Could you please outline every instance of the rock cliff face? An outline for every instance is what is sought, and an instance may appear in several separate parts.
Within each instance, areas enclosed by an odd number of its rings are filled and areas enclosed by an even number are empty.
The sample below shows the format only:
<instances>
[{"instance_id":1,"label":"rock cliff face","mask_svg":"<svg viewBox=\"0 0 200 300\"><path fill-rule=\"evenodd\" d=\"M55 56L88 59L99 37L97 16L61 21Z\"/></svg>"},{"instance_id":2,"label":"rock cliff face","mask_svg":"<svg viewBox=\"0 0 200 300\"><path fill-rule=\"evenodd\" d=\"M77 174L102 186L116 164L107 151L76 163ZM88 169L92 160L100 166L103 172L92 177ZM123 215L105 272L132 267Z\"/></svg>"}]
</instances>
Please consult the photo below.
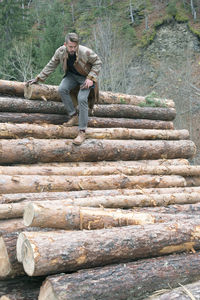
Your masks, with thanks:
<instances>
[{"instance_id":1,"label":"rock cliff face","mask_svg":"<svg viewBox=\"0 0 200 300\"><path fill-rule=\"evenodd\" d=\"M200 83L199 79L200 67L200 42L196 36L189 30L187 24L172 22L172 23L161 26L158 30L155 38L151 44L137 56L133 58L132 64L130 68L128 77L130 81L127 93L141 95L145 95L149 94L153 91L155 91L158 97L170 98L174 100L176 105L177 113L175 124L176 128L187 128L190 132L190 138L196 143L198 150L200 148L198 123L200 110ZM200 162L200 152L199 150L195 159L195 163Z\"/></svg>"}]
</instances>

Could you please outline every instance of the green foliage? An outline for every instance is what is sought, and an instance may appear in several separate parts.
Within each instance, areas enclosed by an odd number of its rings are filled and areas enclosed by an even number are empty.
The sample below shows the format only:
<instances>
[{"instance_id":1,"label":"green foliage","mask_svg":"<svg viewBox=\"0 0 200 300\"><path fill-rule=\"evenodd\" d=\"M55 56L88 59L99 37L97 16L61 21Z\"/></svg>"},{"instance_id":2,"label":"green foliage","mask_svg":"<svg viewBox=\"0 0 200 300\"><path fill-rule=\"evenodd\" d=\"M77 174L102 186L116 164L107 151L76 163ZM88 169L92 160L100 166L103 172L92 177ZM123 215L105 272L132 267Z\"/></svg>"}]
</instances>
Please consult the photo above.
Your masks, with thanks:
<instances>
[{"instance_id":1,"label":"green foliage","mask_svg":"<svg viewBox=\"0 0 200 300\"><path fill-rule=\"evenodd\" d=\"M177 11L177 13L175 17L175 20L180 23L188 22L189 20L189 19L186 14L182 11Z\"/></svg>"},{"instance_id":2,"label":"green foliage","mask_svg":"<svg viewBox=\"0 0 200 300\"><path fill-rule=\"evenodd\" d=\"M173 0L169 1L169 3L167 9L167 13L171 16L175 17L177 13L177 9L176 5L177 1L176 0Z\"/></svg>"},{"instance_id":3,"label":"green foliage","mask_svg":"<svg viewBox=\"0 0 200 300\"><path fill-rule=\"evenodd\" d=\"M144 107L165 107L167 106L163 103L161 103L161 102L158 98L158 96L155 91L152 91L150 94L145 97L145 102L141 102L139 105L139 106Z\"/></svg>"},{"instance_id":4,"label":"green foliage","mask_svg":"<svg viewBox=\"0 0 200 300\"><path fill-rule=\"evenodd\" d=\"M190 24L191 23L188 23L188 27L191 32L196 36L198 37L199 40L200 38L200 31L193 28Z\"/></svg>"}]
</instances>

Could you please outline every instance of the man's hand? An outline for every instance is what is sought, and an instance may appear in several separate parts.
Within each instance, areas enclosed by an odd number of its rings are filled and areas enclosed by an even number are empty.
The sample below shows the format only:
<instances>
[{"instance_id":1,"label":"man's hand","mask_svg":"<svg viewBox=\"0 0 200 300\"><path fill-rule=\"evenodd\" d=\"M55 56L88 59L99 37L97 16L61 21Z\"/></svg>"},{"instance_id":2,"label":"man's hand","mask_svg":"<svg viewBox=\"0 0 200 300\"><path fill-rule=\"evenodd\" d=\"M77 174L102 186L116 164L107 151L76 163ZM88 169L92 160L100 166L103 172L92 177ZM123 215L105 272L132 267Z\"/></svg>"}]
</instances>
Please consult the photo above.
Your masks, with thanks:
<instances>
[{"instance_id":1,"label":"man's hand","mask_svg":"<svg viewBox=\"0 0 200 300\"><path fill-rule=\"evenodd\" d=\"M90 88L93 84L93 81L89 79L86 79L84 83L79 87L82 89L86 89Z\"/></svg>"},{"instance_id":2,"label":"man's hand","mask_svg":"<svg viewBox=\"0 0 200 300\"><path fill-rule=\"evenodd\" d=\"M35 79L31 79L26 82L26 86L34 84L38 82L38 78L33 78Z\"/></svg>"}]
</instances>

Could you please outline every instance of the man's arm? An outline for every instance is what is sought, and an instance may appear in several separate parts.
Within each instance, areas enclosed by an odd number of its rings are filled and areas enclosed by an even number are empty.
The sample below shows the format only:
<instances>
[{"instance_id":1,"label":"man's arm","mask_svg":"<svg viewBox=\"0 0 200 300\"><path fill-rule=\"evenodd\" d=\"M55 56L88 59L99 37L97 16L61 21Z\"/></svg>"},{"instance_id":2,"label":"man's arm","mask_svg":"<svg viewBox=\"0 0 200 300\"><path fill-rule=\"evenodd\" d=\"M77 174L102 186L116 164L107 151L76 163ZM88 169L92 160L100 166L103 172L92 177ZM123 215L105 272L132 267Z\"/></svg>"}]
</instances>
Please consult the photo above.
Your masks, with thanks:
<instances>
[{"instance_id":1,"label":"man's arm","mask_svg":"<svg viewBox=\"0 0 200 300\"><path fill-rule=\"evenodd\" d=\"M89 79L93 81L94 82L96 82L100 71L102 66L102 62L96 53L92 51L91 50L88 56L88 61L91 65L92 66L90 71L88 75L87 74L87 79Z\"/></svg>"},{"instance_id":2,"label":"man's arm","mask_svg":"<svg viewBox=\"0 0 200 300\"><path fill-rule=\"evenodd\" d=\"M50 61L47 64L40 73L40 74L35 77L37 78L32 79L28 81L27 80L27 85L29 85L37 83L39 81L45 81L45 80L56 68L60 62L58 52L59 52L58 49L57 49Z\"/></svg>"}]
</instances>

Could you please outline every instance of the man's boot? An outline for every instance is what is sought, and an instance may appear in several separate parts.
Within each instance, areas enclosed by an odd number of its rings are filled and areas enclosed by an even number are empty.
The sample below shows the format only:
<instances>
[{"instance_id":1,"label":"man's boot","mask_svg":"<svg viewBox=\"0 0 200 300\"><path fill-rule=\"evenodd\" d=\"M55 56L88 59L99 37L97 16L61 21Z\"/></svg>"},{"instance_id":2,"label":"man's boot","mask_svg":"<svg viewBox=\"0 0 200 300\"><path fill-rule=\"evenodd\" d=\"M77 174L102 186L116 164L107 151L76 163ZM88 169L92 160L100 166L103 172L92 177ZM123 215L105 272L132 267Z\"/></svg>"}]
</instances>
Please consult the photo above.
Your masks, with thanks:
<instances>
[{"instance_id":1,"label":"man's boot","mask_svg":"<svg viewBox=\"0 0 200 300\"><path fill-rule=\"evenodd\" d=\"M73 115L67 122L66 122L62 124L63 126L68 127L77 126L78 124L78 114Z\"/></svg>"},{"instance_id":2,"label":"man's boot","mask_svg":"<svg viewBox=\"0 0 200 300\"><path fill-rule=\"evenodd\" d=\"M86 137L86 134L84 130L80 130L77 137L73 140L73 144L77 145L81 145L84 141Z\"/></svg>"}]
</instances>

